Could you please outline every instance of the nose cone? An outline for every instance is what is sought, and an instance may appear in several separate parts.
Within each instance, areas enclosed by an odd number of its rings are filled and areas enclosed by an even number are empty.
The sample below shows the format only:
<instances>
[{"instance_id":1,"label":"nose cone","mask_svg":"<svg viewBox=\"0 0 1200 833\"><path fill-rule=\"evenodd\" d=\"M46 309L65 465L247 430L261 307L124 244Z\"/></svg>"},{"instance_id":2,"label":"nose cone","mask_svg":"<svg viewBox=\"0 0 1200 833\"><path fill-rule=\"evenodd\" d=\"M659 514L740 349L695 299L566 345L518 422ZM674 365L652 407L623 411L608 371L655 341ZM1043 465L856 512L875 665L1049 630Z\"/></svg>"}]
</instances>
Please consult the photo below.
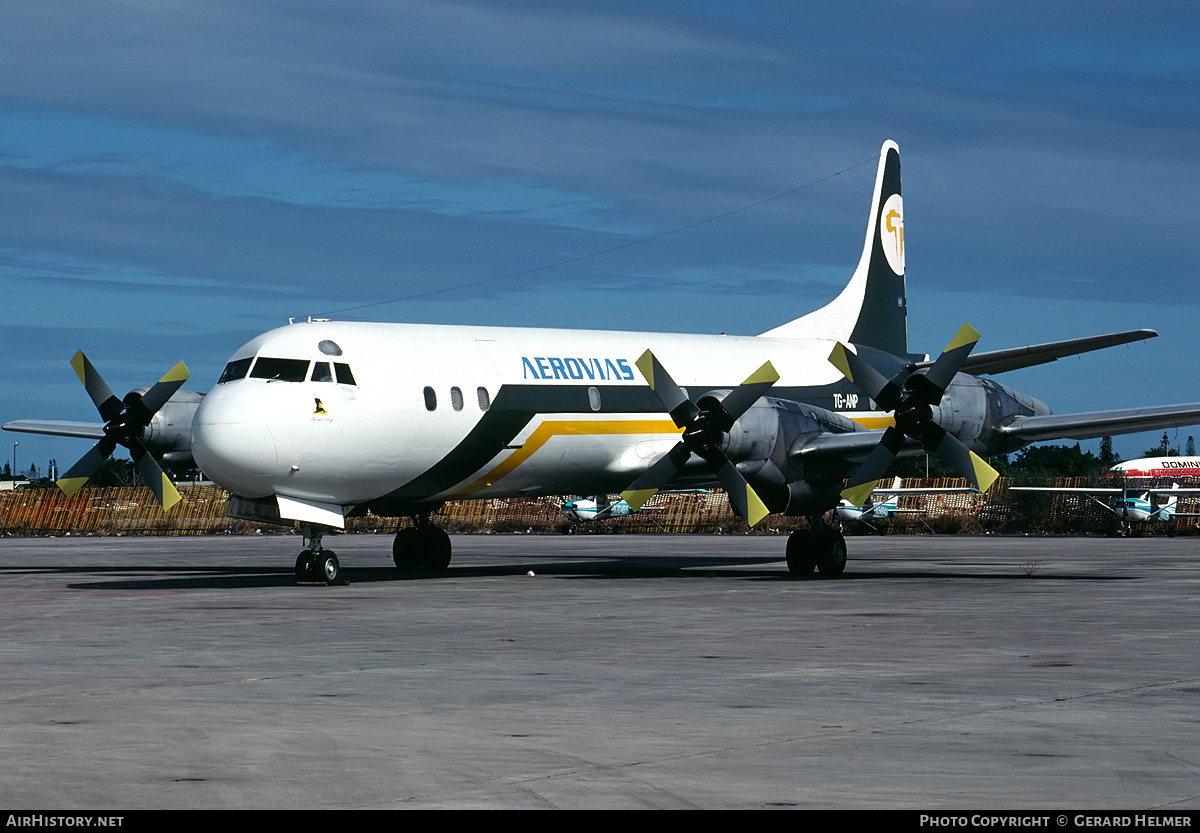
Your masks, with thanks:
<instances>
[{"instance_id":1,"label":"nose cone","mask_svg":"<svg viewBox=\"0 0 1200 833\"><path fill-rule=\"evenodd\" d=\"M218 386L203 399L192 422L192 454L197 464L208 477L224 488L240 496L250 498L269 496L275 492L271 483L278 464L276 444L265 419L261 418L243 386L235 382Z\"/></svg>"}]
</instances>

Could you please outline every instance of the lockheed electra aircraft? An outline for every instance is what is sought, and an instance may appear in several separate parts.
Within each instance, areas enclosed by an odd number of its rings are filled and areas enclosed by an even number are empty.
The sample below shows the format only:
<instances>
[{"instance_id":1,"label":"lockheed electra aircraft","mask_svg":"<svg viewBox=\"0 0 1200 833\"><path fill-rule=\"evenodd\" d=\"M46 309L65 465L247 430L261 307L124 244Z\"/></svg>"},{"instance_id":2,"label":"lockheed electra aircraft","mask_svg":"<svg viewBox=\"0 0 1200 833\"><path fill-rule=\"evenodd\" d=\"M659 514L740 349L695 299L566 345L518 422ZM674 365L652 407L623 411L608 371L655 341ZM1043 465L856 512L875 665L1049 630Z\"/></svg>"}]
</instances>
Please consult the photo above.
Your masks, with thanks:
<instances>
[{"instance_id":1,"label":"lockheed electra aircraft","mask_svg":"<svg viewBox=\"0 0 1200 833\"><path fill-rule=\"evenodd\" d=\"M936 360L910 353L907 336L903 207L898 146L889 140L880 155L861 260L841 294L820 309L754 337L345 322L312 319L265 332L234 352L213 390L203 397L179 390L187 375L182 363L153 386L117 399L82 352L71 362L105 422L95 425L23 420L4 428L96 438L96 446L58 481L68 494L80 488L118 444L125 446L166 507L179 497L159 463L191 458L209 477L232 494L228 511L235 517L302 526L308 544L295 563L297 579L333 581L341 568L322 536L343 527L345 516L364 513L412 519L394 538L393 559L401 571L443 571L451 561L451 540L432 520L445 501L568 494L597 495L619 492L635 512L658 490L723 486L734 510L752 525L772 513L808 517L809 529L792 533L786 544L787 566L795 574L841 575L846 563L846 540L822 518L842 497L859 506L898 455L935 453L982 491L998 476L983 459L1041 440L1092 437L1200 423L1200 403L1056 416L1038 399L982 377L1157 335L1140 330L971 355L979 335L965 325Z\"/></svg>"}]
</instances>

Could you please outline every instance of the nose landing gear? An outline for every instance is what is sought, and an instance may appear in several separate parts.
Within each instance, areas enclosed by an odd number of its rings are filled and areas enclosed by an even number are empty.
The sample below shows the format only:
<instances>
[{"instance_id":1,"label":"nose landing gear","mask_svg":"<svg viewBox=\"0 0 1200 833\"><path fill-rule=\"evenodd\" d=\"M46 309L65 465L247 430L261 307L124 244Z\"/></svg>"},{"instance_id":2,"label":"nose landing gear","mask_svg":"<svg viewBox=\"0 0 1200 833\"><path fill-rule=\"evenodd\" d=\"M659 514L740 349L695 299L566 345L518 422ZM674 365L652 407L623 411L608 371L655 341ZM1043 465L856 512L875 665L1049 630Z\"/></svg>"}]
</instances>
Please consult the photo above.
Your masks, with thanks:
<instances>
[{"instance_id":1,"label":"nose landing gear","mask_svg":"<svg viewBox=\"0 0 1200 833\"><path fill-rule=\"evenodd\" d=\"M335 553L322 547L321 542L323 531L318 528L303 527L302 534L309 544L298 556L295 565L295 574L297 583L319 583L332 584L337 583L340 575L340 563Z\"/></svg>"}]
</instances>

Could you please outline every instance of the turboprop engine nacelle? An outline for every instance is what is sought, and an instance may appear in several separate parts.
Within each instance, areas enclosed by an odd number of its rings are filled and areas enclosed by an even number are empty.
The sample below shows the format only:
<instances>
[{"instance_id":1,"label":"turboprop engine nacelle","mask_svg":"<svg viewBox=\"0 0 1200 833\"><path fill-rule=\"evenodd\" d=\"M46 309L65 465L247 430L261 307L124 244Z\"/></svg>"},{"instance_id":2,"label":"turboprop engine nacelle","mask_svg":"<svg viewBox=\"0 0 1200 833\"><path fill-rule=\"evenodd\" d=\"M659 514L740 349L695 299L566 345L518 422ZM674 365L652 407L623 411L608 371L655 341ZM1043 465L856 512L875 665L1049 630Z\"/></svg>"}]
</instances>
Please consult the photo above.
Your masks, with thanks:
<instances>
[{"instance_id":1,"label":"turboprop engine nacelle","mask_svg":"<svg viewBox=\"0 0 1200 833\"><path fill-rule=\"evenodd\" d=\"M196 411L204 395L193 391L179 390L155 413L149 423L142 431L141 440L151 453L168 465L176 466L192 463L191 442L191 426ZM147 392L148 388L140 388L135 391L140 394Z\"/></svg>"},{"instance_id":2,"label":"turboprop engine nacelle","mask_svg":"<svg viewBox=\"0 0 1200 833\"><path fill-rule=\"evenodd\" d=\"M721 438L720 448L750 483L771 511L794 515L820 512L837 503L840 480L826 487L814 487L803 480L803 472L789 461L788 451L798 445L803 446L807 439L828 433L850 433L861 429L847 418L821 408L783 399L762 397L744 413ZM719 398L724 392L714 391L701 398L697 405L705 409L709 397Z\"/></svg>"},{"instance_id":3,"label":"turboprop engine nacelle","mask_svg":"<svg viewBox=\"0 0 1200 833\"><path fill-rule=\"evenodd\" d=\"M946 389L939 404L931 407L931 415L934 422L963 442L970 449L980 455L1004 454L1019 449L1024 443L1002 435L996 429L1018 416L1049 415L1052 410L1040 400L995 381L958 373Z\"/></svg>"}]
</instances>

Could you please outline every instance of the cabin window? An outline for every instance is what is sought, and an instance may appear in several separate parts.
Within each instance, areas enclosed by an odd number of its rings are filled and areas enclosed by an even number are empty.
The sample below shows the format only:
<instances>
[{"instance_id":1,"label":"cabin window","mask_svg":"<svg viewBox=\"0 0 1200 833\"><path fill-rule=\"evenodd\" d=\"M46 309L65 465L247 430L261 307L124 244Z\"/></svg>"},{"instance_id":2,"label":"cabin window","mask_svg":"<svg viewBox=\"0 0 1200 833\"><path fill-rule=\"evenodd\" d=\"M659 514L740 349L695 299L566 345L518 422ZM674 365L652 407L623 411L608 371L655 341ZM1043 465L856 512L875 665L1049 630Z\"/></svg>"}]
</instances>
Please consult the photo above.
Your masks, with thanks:
<instances>
[{"instance_id":1,"label":"cabin window","mask_svg":"<svg viewBox=\"0 0 1200 833\"><path fill-rule=\"evenodd\" d=\"M423 391L425 404L428 411L435 411L437 406L436 393L432 387L426 386Z\"/></svg>"},{"instance_id":2,"label":"cabin window","mask_svg":"<svg viewBox=\"0 0 1200 833\"><path fill-rule=\"evenodd\" d=\"M226 366L218 381L219 384L241 379L245 377L253 361L253 357L247 357L229 362Z\"/></svg>"},{"instance_id":3,"label":"cabin window","mask_svg":"<svg viewBox=\"0 0 1200 833\"><path fill-rule=\"evenodd\" d=\"M486 412L490 406L490 397L486 387L477 387L477 397L479 408L482 411Z\"/></svg>"},{"instance_id":4,"label":"cabin window","mask_svg":"<svg viewBox=\"0 0 1200 833\"><path fill-rule=\"evenodd\" d=\"M457 386L451 388L451 402L452 406L455 411L462 411L464 404L464 400L462 392Z\"/></svg>"},{"instance_id":5,"label":"cabin window","mask_svg":"<svg viewBox=\"0 0 1200 833\"><path fill-rule=\"evenodd\" d=\"M595 387L593 386L588 388L588 399L590 408L594 412L600 411L602 405L600 391Z\"/></svg>"},{"instance_id":6,"label":"cabin window","mask_svg":"<svg viewBox=\"0 0 1200 833\"><path fill-rule=\"evenodd\" d=\"M342 363L335 363L334 366L338 383L345 385L356 385L355 379L348 364Z\"/></svg>"},{"instance_id":7,"label":"cabin window","mask_svg":"<svg viewBox=\"0 0 1200 833\"><path fill-rule=\"evenodd\" d=\"M291 382L303 382L306 378L310 362L307 360L260 357L255 363L250 376L252 378Z\"/></svg>"},{"instance_id":8,"label":"cabin window","mask_svg":"<svg viewBox=\"0 0 1200 833\"><path fill-rule=\"evenodd\" d=\"M328 362L316 362L313 366L311 377L311 381L316 382L333 382L333 377Z\"/></svg>"}]
</instances>

